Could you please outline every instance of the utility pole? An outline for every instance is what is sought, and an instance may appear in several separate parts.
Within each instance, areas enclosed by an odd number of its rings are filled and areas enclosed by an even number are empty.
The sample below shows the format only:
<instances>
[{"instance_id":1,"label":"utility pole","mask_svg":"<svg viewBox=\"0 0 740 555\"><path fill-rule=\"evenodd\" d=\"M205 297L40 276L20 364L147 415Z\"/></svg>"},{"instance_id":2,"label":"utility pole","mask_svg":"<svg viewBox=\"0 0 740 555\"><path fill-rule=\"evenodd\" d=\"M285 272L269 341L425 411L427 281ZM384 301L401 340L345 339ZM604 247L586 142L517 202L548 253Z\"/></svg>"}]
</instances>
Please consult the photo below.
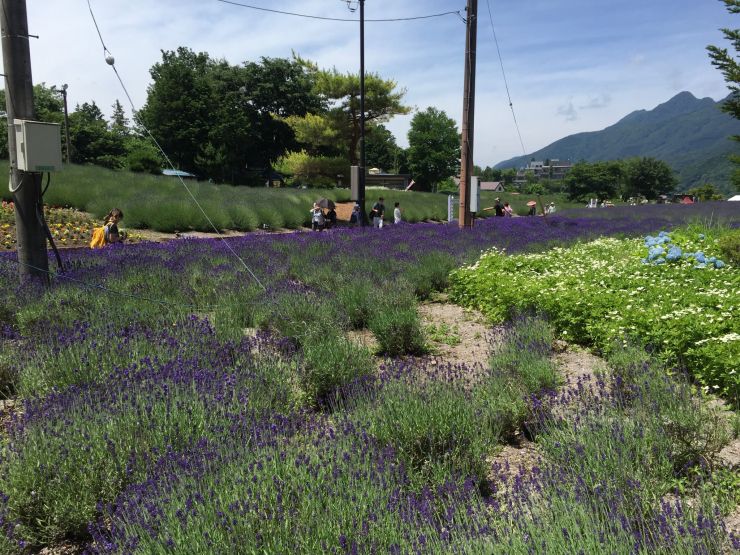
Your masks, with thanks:
<instances>
[{"instance_id":1,"label":"utility pole","mask_svg":"<svg viewBox=\"0 0 740 555\"><path fill-rule=\"evenodd\" d=\"M472 173L473 163L474 116L475 94L476 51L477 35L477 0L468 0L467 7L465 67L464 74L464 93L461 148L460 195L459 216L459 228L472 228L473 221L470 209L471 192L470 185L470 178Z\"/></svg>"},{"instance_id":2,"label":"utility pole","mask_svg":"<svg viewBox=\"0 0 740 555\"><path fill-rule=\"evenodd\" d=\"M68 165L70 163L71 149L70 145L69 122L68 115L67 92L68 86L66 83L61 86L61 93L63 97L64 120L65 124L65 135L66 153L65 160Z\"/></svg>"},{"instance_id":3,"label":"utility pole","mask_svg":"<svg viewBox=\"0 0 740 555\"><path fill-rule=\"evenodd\" d=\"M365 137L365 69L364 46L364 6L365 0L359 0L360 14L360 164L359 187L359 200L361 214L362 226L367 225L367 218L365 206L366 164Z\"/></svg>"},{"instance_id":4,"label":"utility pole","mask_svg":"<svg viewBox=\"0 0 740 555\"><path fill-rule=\"evenodd\" d=\"M33 89L26 5L26 0L2 0L2 12L0 16L0 28L2 35L3 60L6 77L6 107L8 127L8 145L10 161L10 189L13 194L15 213L17 241L17 253L21 282L30 277L48 277L48 261L44 228L38 216L38 212L41 195L41 174L19 170L14 119L34 120Z\"/></svg>"}]
</instances>

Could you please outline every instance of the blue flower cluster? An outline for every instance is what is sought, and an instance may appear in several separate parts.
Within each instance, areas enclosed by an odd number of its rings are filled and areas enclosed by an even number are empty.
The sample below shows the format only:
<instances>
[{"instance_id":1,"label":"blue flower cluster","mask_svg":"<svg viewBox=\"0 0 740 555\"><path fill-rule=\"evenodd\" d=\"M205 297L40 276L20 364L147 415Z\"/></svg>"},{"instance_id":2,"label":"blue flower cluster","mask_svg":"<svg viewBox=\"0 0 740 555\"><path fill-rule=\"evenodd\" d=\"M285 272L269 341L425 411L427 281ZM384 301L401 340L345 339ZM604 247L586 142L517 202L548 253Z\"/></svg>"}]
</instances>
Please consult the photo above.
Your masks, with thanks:
<instances>
[{"instance_id":1,"label":"blue flower cluster","mask_svg":"<svg viewBox=\"0 0 740 555\"><path fill-rule=\"evenodd\" d=\"M702 251L690 252L685 252L678 246L673 243L669 232L662 231L656 236L645 236L644 243L648 249L648 253L647 257L642 259L643 264L661 265L667 263L675 263L685 260L693 260L695 263L694 267L699 269L708 267L721 268L726 265L723 261L713 256L708 258ZM696 237L700 241L705 240L705 234L700 234Z\"/></svg>"}]
</instances>

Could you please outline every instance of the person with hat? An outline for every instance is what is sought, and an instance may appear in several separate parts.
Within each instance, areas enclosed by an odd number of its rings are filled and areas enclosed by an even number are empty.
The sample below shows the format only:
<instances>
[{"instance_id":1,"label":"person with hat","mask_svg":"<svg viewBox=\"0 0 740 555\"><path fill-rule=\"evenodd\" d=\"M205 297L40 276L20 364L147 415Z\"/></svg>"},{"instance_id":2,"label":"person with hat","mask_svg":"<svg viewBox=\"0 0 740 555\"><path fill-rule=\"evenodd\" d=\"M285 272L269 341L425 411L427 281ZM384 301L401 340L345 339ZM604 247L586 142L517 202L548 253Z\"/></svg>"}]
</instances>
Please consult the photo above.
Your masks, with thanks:
<instances>
[{"instance_id":1,"label":"person with hat","mask_svg":"<svg viewBox=\"0 0 740 555\"><path fill-rule=\"evenodd\" d=\"M501 203L500 198L497 197L495 200L494 211L495 209L495 216L500 217L504 217L504 209L502 204Z\"/></svg>"}]
</instances>

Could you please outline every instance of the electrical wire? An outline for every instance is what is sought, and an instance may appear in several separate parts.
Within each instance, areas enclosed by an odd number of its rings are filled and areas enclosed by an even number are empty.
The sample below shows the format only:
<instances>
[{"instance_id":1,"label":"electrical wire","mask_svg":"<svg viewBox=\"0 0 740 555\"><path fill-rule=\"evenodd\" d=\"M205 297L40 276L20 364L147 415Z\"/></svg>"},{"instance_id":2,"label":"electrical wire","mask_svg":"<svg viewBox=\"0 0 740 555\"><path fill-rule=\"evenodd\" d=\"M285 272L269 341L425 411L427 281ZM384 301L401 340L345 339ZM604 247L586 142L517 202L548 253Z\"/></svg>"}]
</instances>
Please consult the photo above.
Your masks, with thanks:
<instances>
[{"instance_id":1,"label":"electrical wire","mask_svg":"<svg viewBox=\"0 0 740 555\"><path fill-rule=\"evenodd\" d=\"M517 120L512 101L505 72L501 54L494 25L491 8L489 0L486 0L492 31L501 69L506 91L515 126L523 153L525 156L527 153L522 138L519 126Z\"/></svg>"},{"instance_id":2,"label":"electrical wire","mask_svg":"<svg viewBox=\"0 0 740 555\"><path fill-rule=\"evenodd\" d=\"M181 176L177 175L179 181L212 228L230 251L239 261L258 285L264 290L267 289L251 269L232 247L205 211ZM90 0L87 0L91 16L104 50L104 54L107 52L106 61L112 68L129 102L133 113L137 112L136 107L132 99L122 78L117 70L113 57L105 44L91 5ZM172 170L177 170L169 157L159 143L146 126L139 122L141 126L152 140L167 163Z\"/></svg>"},{"instance_id":3,"label":"electrical wire","mask_svg":"<svg viewBox=\"0 0 740 555\"><path fill-rule=\"evenodd\" d=\"M339 18L311 15L266 8L229 0L215 0L218 2L255 10L297 17L320 20L344 22L358 22L358 19L346 18ZM364 19L365 22L393 22L410 21L428 19L452 15L457 15L462 17L459 10L426 15L401 18Z\"/></svg>"}]
</instances>

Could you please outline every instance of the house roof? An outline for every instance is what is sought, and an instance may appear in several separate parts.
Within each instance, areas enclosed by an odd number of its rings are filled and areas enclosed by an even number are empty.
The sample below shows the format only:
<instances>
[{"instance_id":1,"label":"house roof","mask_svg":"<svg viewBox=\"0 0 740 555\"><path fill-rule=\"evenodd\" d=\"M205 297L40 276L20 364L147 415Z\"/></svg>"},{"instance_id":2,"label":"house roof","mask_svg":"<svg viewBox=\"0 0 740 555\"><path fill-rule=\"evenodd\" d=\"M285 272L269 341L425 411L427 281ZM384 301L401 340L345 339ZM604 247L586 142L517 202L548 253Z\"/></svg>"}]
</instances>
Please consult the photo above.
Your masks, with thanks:
<instances>
[{"instance_id":1,"label":"house roof","mask_svg":"<svg viewBox=\"0 0 740 555\"><path fill-rule=\"evenodd\" d=\"M179 170L167 169L163 169L162 174L166 176L176 177L189 178L195 178L196 175L185 171Z\"/></svg>"}]
</instances>

